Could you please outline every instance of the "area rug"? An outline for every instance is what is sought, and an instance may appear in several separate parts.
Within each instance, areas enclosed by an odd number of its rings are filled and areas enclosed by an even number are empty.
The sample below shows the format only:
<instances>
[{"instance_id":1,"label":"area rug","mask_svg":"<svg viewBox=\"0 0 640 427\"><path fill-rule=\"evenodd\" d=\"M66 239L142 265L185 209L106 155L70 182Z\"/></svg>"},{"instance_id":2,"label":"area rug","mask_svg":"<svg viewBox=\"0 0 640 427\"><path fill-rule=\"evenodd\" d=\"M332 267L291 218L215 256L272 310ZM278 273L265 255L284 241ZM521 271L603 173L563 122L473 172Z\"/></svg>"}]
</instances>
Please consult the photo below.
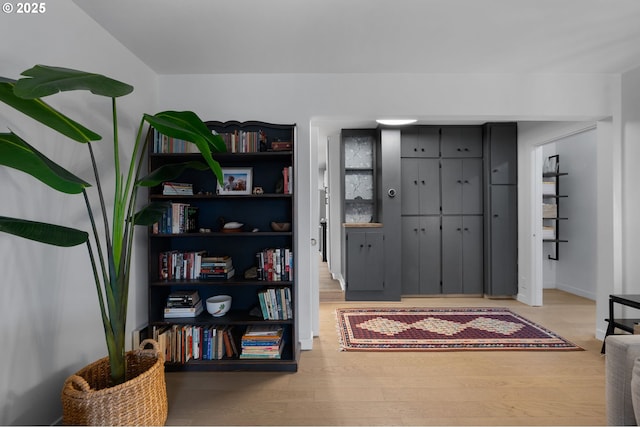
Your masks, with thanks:
<instances>
[{"instance_id":1,"label":"area rug","mask_svg":"<svg viewBox=\"0 0 640 427\"><path fill-rule=\"evenodd\" d=\"M582 350L581 348L547 329L505 308L430 308L415 307L411 308L337 308L336 313L341 349L347 351L447 351L470 350Z\"/></svg>"}]
</instances>

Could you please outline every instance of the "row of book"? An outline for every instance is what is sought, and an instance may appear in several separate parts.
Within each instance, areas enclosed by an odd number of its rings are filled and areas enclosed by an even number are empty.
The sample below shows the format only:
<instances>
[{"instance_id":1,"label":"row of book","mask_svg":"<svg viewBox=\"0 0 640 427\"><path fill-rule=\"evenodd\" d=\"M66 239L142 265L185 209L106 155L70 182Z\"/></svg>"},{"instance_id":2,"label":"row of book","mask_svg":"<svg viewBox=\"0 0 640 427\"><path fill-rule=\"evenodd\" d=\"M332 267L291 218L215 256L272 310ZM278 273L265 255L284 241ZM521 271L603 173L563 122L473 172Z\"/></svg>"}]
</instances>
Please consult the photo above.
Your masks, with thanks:
<instances>
[{"instance_id":1,"label":"row of book","mask_svg":"<svg viewBox=\"0 0 640 427\"><path fill-rule=\"evenodd\" d=\"M238 358L245 359L281 359L284 344L283 333L283 327L278 325L249 325L246 330L241 339L241 352Z\"/></svg>"},{"instance_id":2,"label":"row of book","mask_svg":"<svg viewBox=\"0 0 640 427\"><path fill-rule=\"evenodd\" d=\"M292 281L294 276L293 265L293 254L292 249L281 247L279 248L268 248L256 253L256 258L257 276L258 280L273 281Z\"/></svg>"},{"instance_id":3,"label":"row of book","mask_svg":"<svg viewBox=\"0 0 640 427\"><path fill-rule=\"evenodd\" d=\"M232 325L205 326L201 325L172 325L170 326L154 326L152 330L153 337L158 343L161 352L165 354L165 362L183 364L191 360L216 360L227 358L239 357L237 342Z\"/></svg>"},{"instance_id":4,"label":"row of book","mask_svg":"<svg viewBox=\"0 0 640 427\"><path fill-rule=\"evenodd\" d=\"M186 203L173 202L168 204L168 206L163 213L161 220L155 223L152 227L152 234L177 234L195 232L198 230L198 218L199 208Z\"/></svg>"},{"instance_id":5,"label":"row of book","mask_svg":"<svg viewBox=\"0 0 640 427\"><path fill-rule=\"evenodd\" d=\"M152 153L199 153L200 151L194 143L171 137L164 135L155 129L153 129L153 142Z\"/></svg>"},{"instance_id":6,"label":"row of book","mask_svg":"<svg viewBox=\"0 0 640 427\"><path fill-rule=\"evenodd\" d=\"M261 130L257 132L236 130L236 131L229 133L221 133L219 134L224 141L228 152L233 153L253 153L262 151L266 151L266 134Z\"/></svg>"},{"instance_id":7,"label":"row of book","mask_svg":"<svg viewBox=\"0 0 640 427\"><path fill-rule=\"evenodd\" d=\"M268 288L263 291L258 292L258 296L263 317L264 320L288 320L293 318L293 315L291 301L291 292L290 288Z\"/></svg>"},{"instance_id":8,"label":"row of book","mask_svg":"<svg viewBox=\"0 0 640 427\"><path fill-rule=\"evenodd\" d=\"M207 251L185 251L172 250L159 253L159 280L198 280L228 279L233 277L235 273L231 257L227 255L219 256L207 256Z\"/></svg>"}]
</instances>

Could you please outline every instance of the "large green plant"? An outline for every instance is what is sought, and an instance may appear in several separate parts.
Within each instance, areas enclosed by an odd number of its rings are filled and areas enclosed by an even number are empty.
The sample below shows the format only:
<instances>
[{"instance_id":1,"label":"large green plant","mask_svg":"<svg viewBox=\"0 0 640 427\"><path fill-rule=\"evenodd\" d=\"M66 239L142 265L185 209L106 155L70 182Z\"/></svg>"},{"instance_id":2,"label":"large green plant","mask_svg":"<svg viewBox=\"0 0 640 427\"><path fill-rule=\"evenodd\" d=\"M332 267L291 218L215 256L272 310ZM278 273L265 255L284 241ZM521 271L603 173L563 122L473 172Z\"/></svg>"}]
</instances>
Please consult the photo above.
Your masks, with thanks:
<instances>
[{"instance_id":1,"label":"large green plant","mask_svg":"<svg viewBox=\"0 0 640 427\"><path fill-rule=\"evenodd\" d=\"M0 231L41 242L65 247L86 244L96 286L111 368L111 380L113 385L125 382L125 331L134 225L150 225L159 220L166 205L154 202L135 213L137 191L140 186L150 187L175 178L186 168L211 169L219 182L222 182L222 169L211 153L227 151L221 137L211 132L195 113L186 111L167 111L152 115L143 114L136 139L133 143L130 162L126 171L121 168L116 99L132 92L134 87L102 75L64 68L38 65L24 72L18 81L0 77L0 100L19 111L88 148L100 207L94 214L87 191L91 185L49 159L13 132L0 133L0 164L28 173L53 189L70 194L83 194L91 227L90 232L57 225L0 216ZM91 143L100 140L101 136L69 118L44 102L41 98L61 92L85 89L96 95L111 98L111 110L113 129L113 162L115 174L112 215L107 214L108 201L103 193L97 163ZM147 140L143 131L149 124L165 135L195 143L206 163L193 161L157 169L144 177L140 177Z\"/></svg>"}]
</instances>

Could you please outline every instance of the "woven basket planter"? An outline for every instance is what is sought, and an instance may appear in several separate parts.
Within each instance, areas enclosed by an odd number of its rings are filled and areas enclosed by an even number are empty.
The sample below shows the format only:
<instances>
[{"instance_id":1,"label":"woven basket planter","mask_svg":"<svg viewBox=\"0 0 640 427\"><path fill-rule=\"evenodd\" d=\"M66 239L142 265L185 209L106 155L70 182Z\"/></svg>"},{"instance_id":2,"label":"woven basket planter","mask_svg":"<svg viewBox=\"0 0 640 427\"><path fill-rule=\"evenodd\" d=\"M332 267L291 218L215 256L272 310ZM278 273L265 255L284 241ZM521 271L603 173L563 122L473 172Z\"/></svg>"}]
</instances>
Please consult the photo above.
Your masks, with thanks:
<instances>
[{"instance_id":1,"label":"woven basket planter","mask_svg":"<svg viewBox=\"0 0 640 427\"><path fill-rule=\"evenodd\" d=\"M164 425L167 418L168 408L164 368L164 356L159 350L158 344L152 340L145 340L140 344L140 349L127 352L127 382L109 388L110 370L108 356L87 366L67 379L62 390L63 424L69 425ZM153 344L153 350L143 350L145 344Z\"/></svg>"}]
</instances>

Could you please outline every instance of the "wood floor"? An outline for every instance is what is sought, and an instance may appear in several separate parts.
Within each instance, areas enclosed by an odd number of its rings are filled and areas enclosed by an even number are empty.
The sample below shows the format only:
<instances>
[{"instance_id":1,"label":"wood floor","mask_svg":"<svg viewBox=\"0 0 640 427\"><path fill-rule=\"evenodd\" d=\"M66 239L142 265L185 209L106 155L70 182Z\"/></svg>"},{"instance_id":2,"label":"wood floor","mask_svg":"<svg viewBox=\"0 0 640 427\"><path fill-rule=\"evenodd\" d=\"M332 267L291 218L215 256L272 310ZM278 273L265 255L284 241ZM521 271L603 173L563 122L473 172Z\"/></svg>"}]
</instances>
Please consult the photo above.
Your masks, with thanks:
<instances>
[{"instance_id":1,"label":"wood floor","mask_svg":"<svg viewBox=\"0 0 640 427\"><path fill-rule=\"evenodd\" d=\"M314 350L302 352L298 373L275 373L209 372L167 373L169 408L167 425L605 425L604 358L600 353L601 341L594 339L595 305L593 301L555 290L549 290L544 293L544 307L530 307L513 300L493 300L481 298L407 298L399 302L384 303L325 301L320 304L320 334L314 341ZM506 307L559 334L585 349L585 351L500 351L434 352L339 352L335 320L335 308L346 306L495 306Z\"/></svg>"}]
</instances>

